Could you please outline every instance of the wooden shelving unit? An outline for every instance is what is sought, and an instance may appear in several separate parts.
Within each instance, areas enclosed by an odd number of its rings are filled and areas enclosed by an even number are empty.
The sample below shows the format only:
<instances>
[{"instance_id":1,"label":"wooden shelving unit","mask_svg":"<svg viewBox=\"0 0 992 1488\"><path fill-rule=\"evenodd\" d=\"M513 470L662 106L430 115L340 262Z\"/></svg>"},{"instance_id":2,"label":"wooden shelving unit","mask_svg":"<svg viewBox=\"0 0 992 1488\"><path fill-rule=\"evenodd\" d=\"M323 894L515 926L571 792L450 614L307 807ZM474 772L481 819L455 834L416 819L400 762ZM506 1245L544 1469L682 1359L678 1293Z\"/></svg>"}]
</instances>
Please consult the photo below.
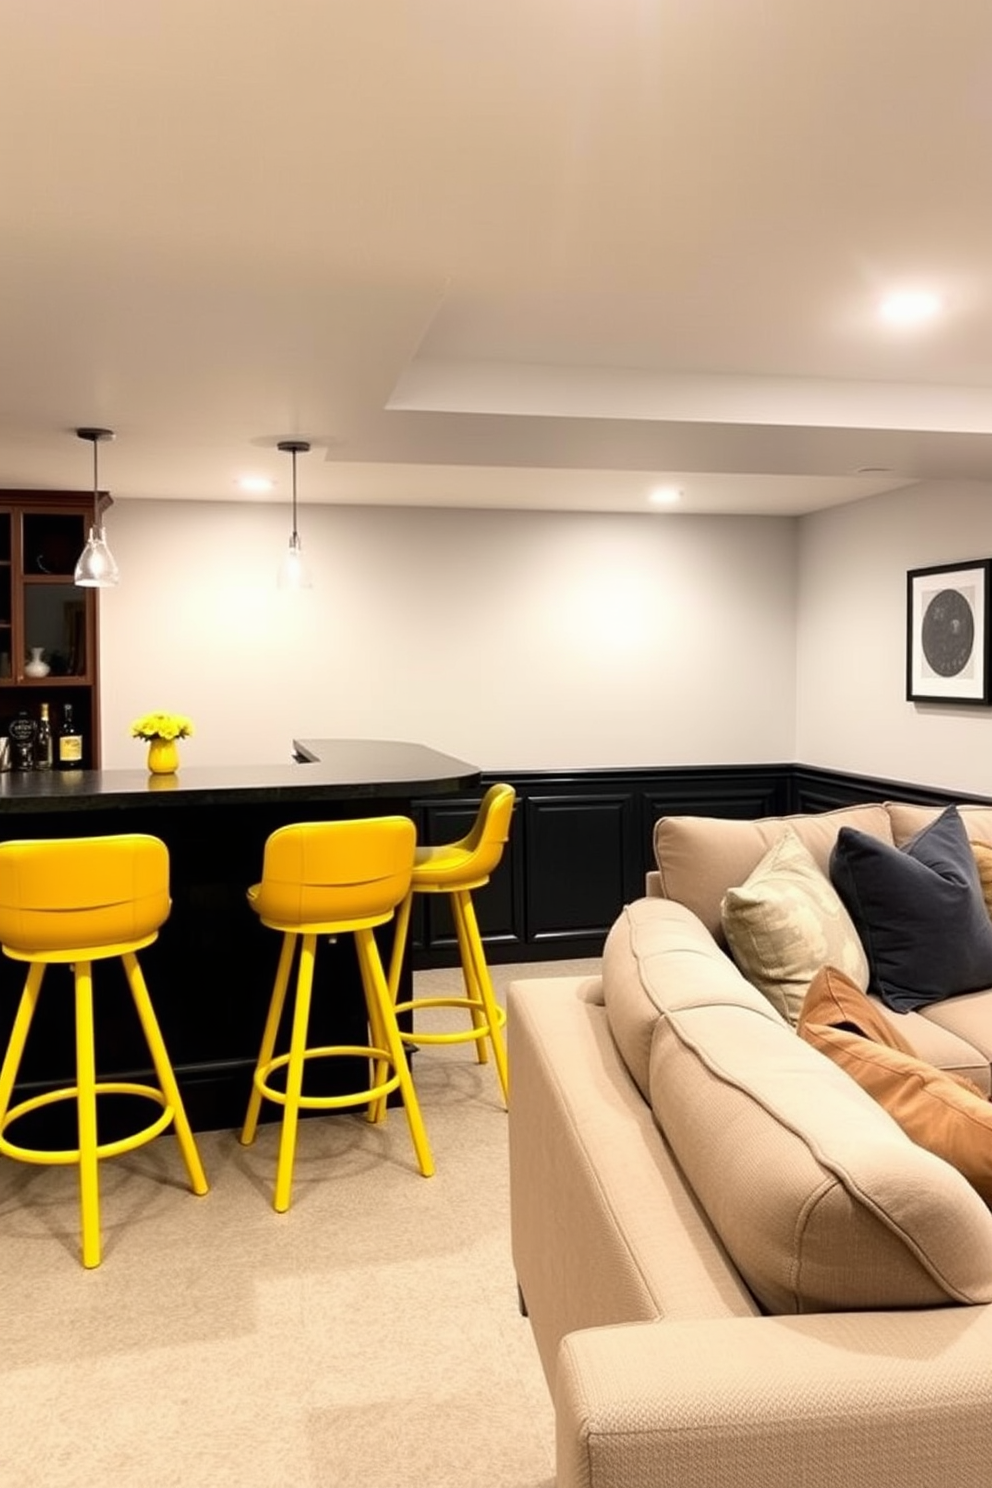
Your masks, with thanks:
<instances>
[{"instance_id":1,"label":"wooden shelving unit","mask_svg":"<svg viewBox=\"0 0 992 1488\"><path fill-rule=\"evenodd\" d=\"M42 700L49 702L53 733L57 735L65 703L70 702L84 741L84 766L99 768L98 591L75 586L73 570L85 543L93 512L93 494L77 492L38 493L0 490L0 733L7 734L11 720L23 709L37 721ZM29 677L25 670L33 648L39 647L50 669L44 678Z\"/></svg>"}]
</instances>

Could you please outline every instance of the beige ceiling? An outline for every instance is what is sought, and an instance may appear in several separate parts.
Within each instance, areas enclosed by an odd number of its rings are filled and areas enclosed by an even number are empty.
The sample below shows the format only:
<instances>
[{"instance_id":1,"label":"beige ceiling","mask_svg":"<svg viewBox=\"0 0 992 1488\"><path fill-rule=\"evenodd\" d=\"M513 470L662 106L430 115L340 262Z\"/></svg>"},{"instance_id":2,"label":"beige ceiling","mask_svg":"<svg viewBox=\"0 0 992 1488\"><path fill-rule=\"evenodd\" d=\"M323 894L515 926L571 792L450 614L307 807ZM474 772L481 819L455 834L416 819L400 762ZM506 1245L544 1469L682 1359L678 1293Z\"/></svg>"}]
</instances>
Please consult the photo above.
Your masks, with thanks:
<instances>
[{"instance_id":1,"label":"beige ceiling","mask_svg":"<svg viewBox=\"0 0 992 1488\"><path fill-rule=\"evenodd\" d=\"M298 470L301 501L641 510L653 485L678 483L684 511L801 513L928 477L992 480L992 4L983 0L453 0L4 0L0 19L0 486L85 489L92 455L72 434L78 424L111 426L118 440L101 454L101 480L120 498L245 499L234 482L244 472L272 475L284 500L290 476L278 439L313 441ZM930 286L943 296L946 314L922 331L886 329L875 312L885 289Z\"/></svg>"}]
</instances>

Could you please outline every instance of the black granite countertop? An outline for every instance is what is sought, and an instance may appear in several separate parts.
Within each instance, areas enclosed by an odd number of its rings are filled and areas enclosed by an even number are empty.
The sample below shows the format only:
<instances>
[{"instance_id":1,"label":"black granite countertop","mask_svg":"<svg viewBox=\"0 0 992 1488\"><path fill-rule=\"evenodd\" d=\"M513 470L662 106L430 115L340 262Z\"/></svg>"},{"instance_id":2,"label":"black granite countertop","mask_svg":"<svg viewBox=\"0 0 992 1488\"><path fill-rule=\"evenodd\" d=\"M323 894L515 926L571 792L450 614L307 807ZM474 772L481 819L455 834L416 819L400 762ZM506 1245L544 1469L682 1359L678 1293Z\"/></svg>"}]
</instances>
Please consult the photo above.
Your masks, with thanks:
<instances>
[{"instance_id":1,"label":"black granite countertop","mask_svg":"<svg viewBox=\"0 0 992 1488\"><path fill-rule=\"evenodd\" d=\"M0 775L0 812L31 813L79 809L239 803L243 801L342 801L367 798L410 799L457 791L477 784L481 773L478 767L418 743L391 740L307 739L291 741L298 762L268 765L182 766L176 775L155 776L142 769L6 772Z\"/></svg>"}]
</instances>

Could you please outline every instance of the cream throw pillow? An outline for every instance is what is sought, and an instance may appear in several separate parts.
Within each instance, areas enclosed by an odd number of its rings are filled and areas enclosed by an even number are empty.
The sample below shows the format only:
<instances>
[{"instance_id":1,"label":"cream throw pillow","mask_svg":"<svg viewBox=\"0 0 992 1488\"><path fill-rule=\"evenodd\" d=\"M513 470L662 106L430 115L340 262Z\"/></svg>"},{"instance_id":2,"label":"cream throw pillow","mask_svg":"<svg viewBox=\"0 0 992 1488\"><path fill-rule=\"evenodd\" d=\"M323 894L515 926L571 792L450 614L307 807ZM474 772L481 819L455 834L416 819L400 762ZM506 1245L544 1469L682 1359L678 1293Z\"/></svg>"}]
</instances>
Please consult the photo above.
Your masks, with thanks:
<instances>
[{"instance_id":1,"label":"cream throw pillow","mask_svg":"<svg viewBox=\"0 0 992 1488\"><path fill-rule=\"evenodd\" d=\"M793 1026L797 1024L808 987L822 966L833 965L864 991L868 988L869 968L865 952L851 918L830 881L792 830L788 830L766 853L742 886L728 889L721 904L722 926L734 961L742 973Z\"/></svg>"}]
</instances>

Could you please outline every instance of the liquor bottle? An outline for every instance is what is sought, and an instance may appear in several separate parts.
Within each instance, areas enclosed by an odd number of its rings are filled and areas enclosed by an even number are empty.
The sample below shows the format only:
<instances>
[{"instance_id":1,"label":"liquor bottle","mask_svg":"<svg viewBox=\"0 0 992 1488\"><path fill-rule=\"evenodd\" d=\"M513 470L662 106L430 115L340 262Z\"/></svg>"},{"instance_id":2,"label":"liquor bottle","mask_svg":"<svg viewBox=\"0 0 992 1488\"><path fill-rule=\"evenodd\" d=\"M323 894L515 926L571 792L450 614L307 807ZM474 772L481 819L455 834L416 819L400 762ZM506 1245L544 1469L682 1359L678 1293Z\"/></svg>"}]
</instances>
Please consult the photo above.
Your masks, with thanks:
<instances>
[{"instance_id":1,"label":"liquor bottle","mask_svg":"<svg viewBox=\"0 0 992 1488\"><path fill-rule=\"evenodd\" d=\"M41 770L51 769L53 762L53 744L48 703L43 701L40 705L40 716L36 732L34 744L34 768Z\"/></svg>"},{"instance_id":2,"label":"liquor bottle","mask_svg":"<svg viewBox=\"0 0 992 1488\"><path fill-rule=\"evenodd\" d=\"M9 725L9 733L11 752L11 767L16 770L29 770L33 768L36 725L25 709L21 709Z\"/></svg>"},{"instance_id":3,"label":"liquor bottle","mask_svg":"<svg viewBox=\"0 0 992 1488\"><path fill-rule=\"evenodd\" d=\"M61 724L58 736L58 765L60 769L78 769L82 767L83 745L82 734L74 724L72 703L66 703L63 707Z\"/></svg>"}]
</instances>

